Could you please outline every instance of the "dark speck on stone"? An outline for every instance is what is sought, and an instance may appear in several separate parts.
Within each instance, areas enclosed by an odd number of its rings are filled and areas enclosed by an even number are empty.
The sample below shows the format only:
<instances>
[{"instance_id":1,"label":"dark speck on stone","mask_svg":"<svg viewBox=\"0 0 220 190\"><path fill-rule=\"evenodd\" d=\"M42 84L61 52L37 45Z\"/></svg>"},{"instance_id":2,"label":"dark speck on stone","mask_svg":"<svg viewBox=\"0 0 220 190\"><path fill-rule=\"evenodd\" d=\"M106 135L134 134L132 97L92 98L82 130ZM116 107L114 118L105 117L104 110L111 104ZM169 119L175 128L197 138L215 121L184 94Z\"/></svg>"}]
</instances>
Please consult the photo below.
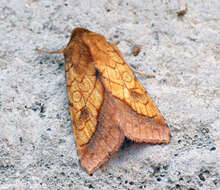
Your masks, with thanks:
<instances>
[{"instance_id":1,"label":"dark speck on stone","mask_svg":"<svg viewBox=\"0 0 220 190\"><path fill-rule=\"evenodd\" d=\"M198 175L200 176L199 177L201 181L205 181L205 178L202 173Z\"/></svg>"},{"instance_id":2,"label":"dark speck on stone","mask_svg":"<svg viewBox=\"0 0 220 190\"><path fill-rule=\"evenodd\" d=\"M46 115L42 114L40 114L40 118L42 118L42 119L46 117Z\"/></svg>"},{"instance_id":3,"label":"dark speck on stone","mask_svg":"<svg viewBox=\"0 0 220 190\"><path fill-rule=\"evenodd\" d=\"M50 169L50 166L47 164L45 164L45 167L49 169Z\"/></svg>"},{"instance_id":4,"label":"dark speck on stone","mask_svg":"<svg viewBox=\"0 0 220 190\"><path fill-rule=\"evenodd\" d=\"M65 173L63 172L60 173L62 174L60 175L65 176Z\"/></svg>"},{"instance_id":5,"label":"dark speck on stone","mask_svg":"<svg viewBox=\"0 0 220 190\"><path fill-rule=\"evenodd\" d=\"M159 178L158 176L157 181L160 182L161 180L160 176Z\"/></svg>"},{"instance_id":6,"label":"dark speck on stone","mask_svg":"<svg viewBox=\"0 0 220 190\"><path fill-rule=\"evenodd\" d=\"M45 112L45 108L43 103L40 108L40 113L44 113Z\"/></svg>"},{"instance_id":7,"label":"dark speck on stone","mask_svg":"<svg viewBox=\"0 0 220 190\"><path fill-rule=\"evenodd\" d=\"M134 185L134 182L132 181L128 183L131 185Z\"/></svg>"},{"instance_id":8,"label":"dark speck on stone","mask_svg":"<svg viewBox=\"0 0 220 190\"><path fill-rule=\"evenodd\" d=\"M216 147L213 147L209 150L211 151L215 151L216 149Z\"/></svg>"},{"instance_id":9,"label":"dark speck on stone","mask_svg":"<svg viewBox=\"0 0 220 190\"><path fill-rule=\"evenodd\" d=\"M58 69L61 69L62 68L64 64L62 63L61 62L58 66Z\"/></svg>"},{"instance_id":10,"label":"dark speck on stone","mask_svg":"<svg viewBox=\"0 0 220 190\"><path fill-rule=\"evenodd\" d=\"M170 167L167 165L166 165L162 167L164 168L162 169L166 170Z\"/></svg>"},{"instance_id":11,"label":"dark speck on stone","mask_svg":"<svg viewBox=\"0 0 220 190\"><path fill-rule=\"evenodd\" d=\"M160 166L159 166L154 169L154 173L159 173L160 171Z\"/></svg>"},{"instance_id":12,"label":"dark speck on stone","mask_svg":"<svg viewBox=\"0 0 220 190\"><path fill-rule=\"evenodd\" d=\"M92 184L89 184L89 189L93 189L94 188Z\"/></svg>"},{"instance_id":13,"label":"dark speck on stone","mask_svg":"<svg viewBox=\"0 0 220 190\"><path fill-rule=\"evenodd\" d=\"M178 184L176 184L176 188L179 189L180 189L180 185Z\"/></svg>"},{"instance_id":14,"label":"dark speck on stone","mask_svg":"<svg viewBox=\"0 0 220 190\"><path fill-rule=\"evenodd\" d=\"M218 184L218 180L216 179L212 181L214 182L213 183L216 185Z\"/></svg>"}]
</instances>

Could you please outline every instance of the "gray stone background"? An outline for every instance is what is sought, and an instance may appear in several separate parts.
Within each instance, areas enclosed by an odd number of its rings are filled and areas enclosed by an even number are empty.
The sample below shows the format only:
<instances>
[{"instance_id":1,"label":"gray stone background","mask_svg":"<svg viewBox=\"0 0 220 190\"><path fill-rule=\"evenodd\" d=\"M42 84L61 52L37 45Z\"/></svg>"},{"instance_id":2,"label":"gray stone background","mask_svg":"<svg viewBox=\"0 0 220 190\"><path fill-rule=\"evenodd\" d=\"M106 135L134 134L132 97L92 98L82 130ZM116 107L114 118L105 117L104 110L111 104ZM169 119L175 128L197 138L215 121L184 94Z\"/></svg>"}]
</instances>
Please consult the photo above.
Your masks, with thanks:
<instances>
[{"instance_id":1,"label":"gray stone background","mask_svg":"<svg viewBox=\"0 0 220 190\"><path fill-rule=\"evenodd\" d=\"M1 0L0 5L0 190L17 189L135 189L141 189L156 190L160 189L203 190L213 190L220 189L220 0L168 1L164 0L30 0ZM171 131L172 137L169 145L158 145L136 144L129 142L125 143L120 151L92 175L89 175L80 167L75 147L70 118L65 83L64 60L63 55L43 55L35 51L36 47L53 50L63 47L67 44L72 29L78 26L84 27L96 32L104 34L110 42L121 42L117 45L121 50L127 63L139 70L157 75L155 79L149 79L140 75L136 75L154 100L163 114ZM132 55L132 49L135 44L141 45L141 53L136 57ZM183 16L177 16L177 12L185 7L187 2L187 13Z\"/></svg>"}]
</instances>

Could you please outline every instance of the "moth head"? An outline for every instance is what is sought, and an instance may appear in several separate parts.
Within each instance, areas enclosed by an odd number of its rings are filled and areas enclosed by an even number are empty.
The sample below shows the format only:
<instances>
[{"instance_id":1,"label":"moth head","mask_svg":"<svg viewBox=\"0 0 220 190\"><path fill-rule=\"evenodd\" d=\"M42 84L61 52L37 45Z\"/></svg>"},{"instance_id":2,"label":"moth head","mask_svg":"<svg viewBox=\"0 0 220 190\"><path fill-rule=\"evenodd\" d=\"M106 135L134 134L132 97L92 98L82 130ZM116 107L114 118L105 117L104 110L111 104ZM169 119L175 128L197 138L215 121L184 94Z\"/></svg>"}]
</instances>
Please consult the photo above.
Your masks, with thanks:
<instances>
[{"instance_id":1,"label":"moth head","mask_svg":"<svg viewBox=\"0 0 220 190\"><path fill-rule=\"evenodd\" d=\"M72 31L71 38L72 39L78 36L79 38L83 33L87 32L91 32L89 30L82 28L78 27L76 28Z\"/></svg>"}]
</instances>

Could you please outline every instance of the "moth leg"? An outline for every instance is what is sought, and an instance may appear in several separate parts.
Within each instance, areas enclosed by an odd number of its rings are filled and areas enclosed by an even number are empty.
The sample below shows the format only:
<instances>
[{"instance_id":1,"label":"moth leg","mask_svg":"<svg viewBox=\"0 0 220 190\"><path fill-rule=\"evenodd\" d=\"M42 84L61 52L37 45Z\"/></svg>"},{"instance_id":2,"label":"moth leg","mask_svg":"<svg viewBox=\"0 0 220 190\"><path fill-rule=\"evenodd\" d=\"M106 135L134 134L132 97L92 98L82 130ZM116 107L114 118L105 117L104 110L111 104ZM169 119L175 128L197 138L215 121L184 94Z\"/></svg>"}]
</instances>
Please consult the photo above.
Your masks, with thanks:
<instances>
[{"instance_id":1,"label":"moth leg","mask_svg":"<svg viewBox=\"0 0 220 190\"><path fill-rule=\"evenodd\" d=\"M132 66L128 65L131 70L136 73L140 74L149 78L155 78L155 75L146 73L144 72L139 71L133 68Z\"/></svg>"},{"instance_id":2,"label":"moth leg","mask_svg":"<svg viewBox=\"0 0 220 190\"><path fill-rule=\"evenodd\" d=\"M63 53L65 52L63 51L67 48L63 48L53 51L49 51L37 48L36 47L36 51L40 52L38 53L50 54Z\"/></svg>"}]
</instances>

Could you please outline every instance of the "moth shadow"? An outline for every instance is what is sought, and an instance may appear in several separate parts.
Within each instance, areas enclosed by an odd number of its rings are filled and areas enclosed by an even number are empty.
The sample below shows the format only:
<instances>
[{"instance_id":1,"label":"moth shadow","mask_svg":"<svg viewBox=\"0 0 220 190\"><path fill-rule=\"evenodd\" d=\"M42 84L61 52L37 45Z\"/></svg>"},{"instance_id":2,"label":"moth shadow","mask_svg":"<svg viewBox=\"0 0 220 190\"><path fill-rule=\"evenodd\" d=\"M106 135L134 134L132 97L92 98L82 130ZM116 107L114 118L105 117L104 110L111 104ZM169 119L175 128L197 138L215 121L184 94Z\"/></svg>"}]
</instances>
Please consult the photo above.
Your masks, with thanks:
<instances>
[{"instance_id":1,"label":"moth shadow","mask_svg":"<svg viewBox=\"0 0 220 190\"><path fill-rule=\"evenodd\" d=\"M117 152L114 153L110 158L108 162L104 165L102 167L106 169L111 168L117 168L117 169L124 165L125 167L130 160L135 161L135 158L138 163L143 157L143 152L145 152L146 148L150 146L155 146L151 144L142 143L138 143L127 138L126 137L123 143Z\"/></svg>"}]
</instances>

